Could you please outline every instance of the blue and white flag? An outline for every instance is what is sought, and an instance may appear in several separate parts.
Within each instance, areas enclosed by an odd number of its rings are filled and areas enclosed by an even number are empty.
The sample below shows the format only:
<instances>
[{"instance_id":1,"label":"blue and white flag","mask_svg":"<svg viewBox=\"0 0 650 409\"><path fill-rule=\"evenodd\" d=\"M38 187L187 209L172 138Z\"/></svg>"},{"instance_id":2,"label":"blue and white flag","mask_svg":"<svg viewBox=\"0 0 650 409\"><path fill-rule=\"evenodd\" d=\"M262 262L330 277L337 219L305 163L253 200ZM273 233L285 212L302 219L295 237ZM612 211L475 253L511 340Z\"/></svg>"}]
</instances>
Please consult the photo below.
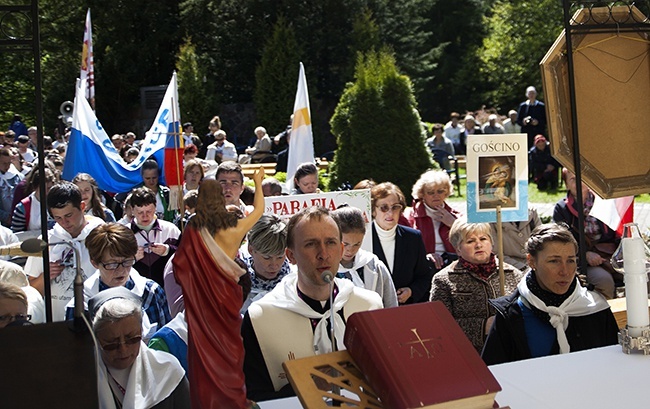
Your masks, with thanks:
<instances>
[{"instance_id":1,"label":"blue and white flag","mask_svg":"<svg viewBox=\"0 0 650 409\"><path fill-rule=\"evenodd\" d=\"M147 133L138 156L133 162L127 163L123 160L100 123L85 97L86 81L80 81L77 87L74 105L72 129L67 151L62 178L66 180L72 180L77 174L82 172L90 174L97 182L100 189L114 193L126 192L143 182L140 169L145 160L153 156L162 169L164 158L164 151L168 130L179 129L179 119L172 119L176 80L175 72L167 90L153 124ZM159 182L164 185L164 174Z\"/></svg>"}]
</instances>

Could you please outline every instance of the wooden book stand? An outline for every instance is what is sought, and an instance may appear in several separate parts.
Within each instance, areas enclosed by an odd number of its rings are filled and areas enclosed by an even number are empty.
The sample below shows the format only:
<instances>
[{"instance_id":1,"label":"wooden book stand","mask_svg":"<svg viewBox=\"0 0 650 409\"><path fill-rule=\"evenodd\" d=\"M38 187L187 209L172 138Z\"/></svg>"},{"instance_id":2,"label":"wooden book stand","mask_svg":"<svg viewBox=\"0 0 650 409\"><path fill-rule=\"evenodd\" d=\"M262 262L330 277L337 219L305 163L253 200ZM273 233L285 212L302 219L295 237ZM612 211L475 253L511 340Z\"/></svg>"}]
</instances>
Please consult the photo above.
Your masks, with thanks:
<instances>
[{"instance_id":1,"label":"wooden book stand","mask_svg":"<svg viewBox=\"0 0 650 409\"><path fill-rule=\"evenodd\" d=\"M288 360L282 364L292 386L304 408L313 409L327 408L333 406L350 406L362 409L377 409L382 407L376 394L366 382L347 351L340 351L294 360Z\"/></svg>"}]
</instances>

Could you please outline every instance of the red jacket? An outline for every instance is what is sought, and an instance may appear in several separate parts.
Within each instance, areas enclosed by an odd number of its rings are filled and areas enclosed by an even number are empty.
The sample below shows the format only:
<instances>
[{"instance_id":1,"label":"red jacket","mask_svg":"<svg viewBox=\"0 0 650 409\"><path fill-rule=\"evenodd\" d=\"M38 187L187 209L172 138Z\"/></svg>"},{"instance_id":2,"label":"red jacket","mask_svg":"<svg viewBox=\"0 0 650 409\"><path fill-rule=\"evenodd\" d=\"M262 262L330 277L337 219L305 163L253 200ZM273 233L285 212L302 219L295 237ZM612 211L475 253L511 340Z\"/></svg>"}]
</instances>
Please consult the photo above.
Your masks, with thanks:
<instances>
[{"instance_id":1,"label":"red jacket","mask_svg":"<svg viewBox=\"0 0 650 409\"><path fill-rule=\"evenodd\" d=\"M414 228L421 232L427 254L435 253L436 244L435 241L435 234L433 228L433 223L430 217L426 214L426 209L422 201L415 201L412 211L408 215L408 220ZM443 241L443 244L446 252L452 253L456 254L456 251L449 241L449 234L450 228L441 222L438 232ZM457 218L462 214L455 210L445 203L444 208Z\"/></svg>"}]
</instances>

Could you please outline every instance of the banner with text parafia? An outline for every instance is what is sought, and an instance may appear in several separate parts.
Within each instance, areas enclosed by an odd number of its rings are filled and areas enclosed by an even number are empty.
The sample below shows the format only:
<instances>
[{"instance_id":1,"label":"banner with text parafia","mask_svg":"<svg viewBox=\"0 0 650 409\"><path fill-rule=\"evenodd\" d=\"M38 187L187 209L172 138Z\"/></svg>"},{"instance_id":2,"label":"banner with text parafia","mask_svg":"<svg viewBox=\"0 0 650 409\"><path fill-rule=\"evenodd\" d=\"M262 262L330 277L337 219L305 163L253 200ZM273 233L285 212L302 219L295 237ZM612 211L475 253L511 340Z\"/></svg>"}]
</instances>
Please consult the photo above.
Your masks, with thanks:
<instances>
[{"instance_id":1,"label":"banner with text parafia","mask_svg":"<svg viewBox=\"0 0 650 409\"><path fill-rule=\"evenodd\" d=\"M370 189L361 189L359 190L337 191L331 192L283 196L265 197L265 213L271 213L276 215L286 222L295 214L305 208L313 206L321 206L326 208L331 211L343 205L348 205L360 209L363 213L366 224L366 233L361 247L372 252L372 237L370 227L370 223L372 220L371 210Z\"/></svg>"},{"instance_id":2,"label":"banner with text parafia","mask_svg":"<svg viewBox=\"0 0 650 409\"><path fill-rule=\"evenodd\" d=\"M468 136L467 143L467 209L468 221L473 223L486 222L496 222L496 209L500 205L502 214L502 221L507 222L528 220L528 171L527 138L526 134L502 134L498 135L476 135Z\"/></svg>"}]
</instances>

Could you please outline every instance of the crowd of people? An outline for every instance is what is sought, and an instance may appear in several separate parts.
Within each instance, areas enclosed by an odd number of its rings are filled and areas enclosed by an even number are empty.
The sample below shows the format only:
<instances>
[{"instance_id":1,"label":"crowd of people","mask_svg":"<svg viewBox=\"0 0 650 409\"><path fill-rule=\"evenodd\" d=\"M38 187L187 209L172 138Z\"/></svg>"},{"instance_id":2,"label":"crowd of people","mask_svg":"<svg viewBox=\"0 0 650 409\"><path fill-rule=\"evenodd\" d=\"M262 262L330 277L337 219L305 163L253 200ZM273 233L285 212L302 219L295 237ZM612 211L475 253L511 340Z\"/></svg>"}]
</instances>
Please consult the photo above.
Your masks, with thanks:
<instances>
[{"instance_id":1,"label":"crowd of people","mask_svg":"<svg viewBox=\"0 0 650 409\"><path fill-rule=\"evenodd\" d=\"M34 148L12 145L31 144L33 136L4 132L0 158L2 188L0 239L7 245L41 234L41 202L47 209L49 243L49 274L53 320L61 321L74 315L73 279L78 265L84 278L84 306L99 344L98 388L101 407L186 408L192 403L209 407L217 401L237 402L231 407L245 407L256 401L295 395L281 364L289 356L300 358L342 349L346 319L354 312L441 300L486 362L492 364L616 344L617 325L605 299L613 297L616 276L606 268L602 245L616 246L620 237L593 217L586 220L588 271L583 272L596 291L587 290L578 279L577 211L581 208L588 215L594 195L583 185L583 204L576 203L576 178L566 170L562 174L569 193L556 206L553 219L560 224L542 224L535 210L530 208L528 221L505 223L505 293L499 291L499 261L494 251L495 224L471 223L445 201L454 189L448 172L444 169L424 171L412 188L412 204L398 186L390 182L360 181L355 188L370 188L371 215L346 204L333 211L318 207L305 208L287 220L264 212L263 197L288 193L276 179L264 176L263 167L254 174L255 189L247 188L241 165L269 155L274 141L261 126L255 130L256 142L239 155L215 116L205 138L195 136L191 123L184 124L185 160L182 209L170 207L170 189L160 183L160 169L154 159L146 160L141 169L143 183L128 192L102 192L90 174L79 174L71 181L61 181L58 160L64 161L65 141L48 151L44 175L39 175ZM495 113L480 127L475 118L452 113L448 125L434 124L432 137L425 142L430 149L463 155L467 134L527 132L534 160L552 160L543 130L545 118L534 88L528 87L527 100L502 123ZM0 260L0 327L25 322L44 323L44 265L39 257ZM304 162L295 172L292 195L320 193L317 166ZM531 177L543 188L557 188L559 163L531 166ZM110 138L127 163L139 154L136 136L130 133ZM366 235L372 243L372 251L361 248ZM47 196L42 199L39 186L45 181ZM243 368L243 375L232 374L233 368ZM280 139L291 137L289 127Z\"/></svg>"}]
</instances>

